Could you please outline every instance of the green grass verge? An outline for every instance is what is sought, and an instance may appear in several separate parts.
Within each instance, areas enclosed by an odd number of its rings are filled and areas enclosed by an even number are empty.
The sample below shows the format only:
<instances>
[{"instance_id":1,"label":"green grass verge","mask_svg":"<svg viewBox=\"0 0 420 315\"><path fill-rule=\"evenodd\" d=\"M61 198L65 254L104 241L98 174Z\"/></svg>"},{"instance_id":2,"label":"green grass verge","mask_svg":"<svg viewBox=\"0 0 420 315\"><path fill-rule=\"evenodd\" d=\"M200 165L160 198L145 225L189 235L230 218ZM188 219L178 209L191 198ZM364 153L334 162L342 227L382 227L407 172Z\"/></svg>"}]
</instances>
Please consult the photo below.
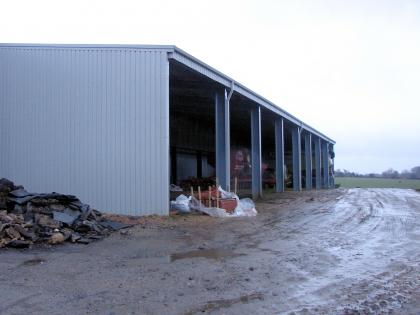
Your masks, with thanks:
<instances>
[{"instance_id":1,"label":"green grass verge","mask_svg":"<svg viewBox=\"0 0 420 315\"><path fill-rule=\"evenodd\" d=\"M413 189L420 190L420 180L414 179L393 179L371 178L364 178L342 177L335 177L335 183L340 185L340 187L345 188L354 188L358 187L363 188L409 188Z\"/></svg>"}]
</instances>

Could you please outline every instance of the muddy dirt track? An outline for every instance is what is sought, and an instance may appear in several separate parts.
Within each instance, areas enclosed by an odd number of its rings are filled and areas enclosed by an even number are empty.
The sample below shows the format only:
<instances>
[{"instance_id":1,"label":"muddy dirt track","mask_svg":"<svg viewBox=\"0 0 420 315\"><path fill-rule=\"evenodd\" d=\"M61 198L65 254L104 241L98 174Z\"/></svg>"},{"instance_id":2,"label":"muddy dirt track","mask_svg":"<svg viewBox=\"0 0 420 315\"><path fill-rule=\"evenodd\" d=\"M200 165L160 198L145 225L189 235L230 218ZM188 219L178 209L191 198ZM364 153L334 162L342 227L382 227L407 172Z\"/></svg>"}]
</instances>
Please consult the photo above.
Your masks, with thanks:
<instances>
[{"instance_id":1,"label":"muddy dirt track","mask_svg":"<svg viewBox=\"0 0 420 315\"><path fill-rule=\"evenodd\" d=\"M21 251L0 250L0 314L327 314L420 314L420 193L410 190L384 189L352 189L314 192L274 194L257 204L259 215L255 218L241 218L219 219L202 216L179 216L168 218L146 218L123 234L117 233L106 239L89 245L67 245Z\"/></svg>"}]
</instances>

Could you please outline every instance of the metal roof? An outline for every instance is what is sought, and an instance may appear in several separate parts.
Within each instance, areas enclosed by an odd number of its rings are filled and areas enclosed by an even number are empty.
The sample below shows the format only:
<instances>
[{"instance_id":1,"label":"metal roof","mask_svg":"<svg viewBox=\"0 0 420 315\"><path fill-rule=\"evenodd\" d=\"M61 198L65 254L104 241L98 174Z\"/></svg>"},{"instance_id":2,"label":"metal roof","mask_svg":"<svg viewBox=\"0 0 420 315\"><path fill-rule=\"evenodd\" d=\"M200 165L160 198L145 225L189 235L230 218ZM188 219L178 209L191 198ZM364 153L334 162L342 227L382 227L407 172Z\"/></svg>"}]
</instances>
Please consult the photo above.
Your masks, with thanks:
<instances>
[{"instance_id":1,"label":"metal roof","mask_svg":"<svg viewBox=\"0 0 420 315\"><path fill-rule=\"evenodd\" d=\"M170 55L170 57L203 74L229 88L233 87L234 91L254 101L264 107L278 114L293 123L299 126L317 136L335 145L335 141L305 123L301 120L289 113L270 101L226 75L189 54L176 46L172 46L174 50Z\"/></svg>"},{"instance_id":2,"label":"metal roof","mask_svg":"<svg viewBox=\"0 0 420 315\"><path fill-rule=\"evenodd\" d=\"M223 85L227 88L233 88L233 91L238 93L246 97L273 112L281 116L292 123L297 125L328 142L335 144L335 141L323 134L288 112L284 110L272 102L233 79L177 47L173 45L126 45L90 44L12 44L0 44L0 47L22 47L38 49L39 48L70 48L93 49L140 49L145 50L150 49L167 50L169 59L173 59Z\"/></svg>"}]
</instances>

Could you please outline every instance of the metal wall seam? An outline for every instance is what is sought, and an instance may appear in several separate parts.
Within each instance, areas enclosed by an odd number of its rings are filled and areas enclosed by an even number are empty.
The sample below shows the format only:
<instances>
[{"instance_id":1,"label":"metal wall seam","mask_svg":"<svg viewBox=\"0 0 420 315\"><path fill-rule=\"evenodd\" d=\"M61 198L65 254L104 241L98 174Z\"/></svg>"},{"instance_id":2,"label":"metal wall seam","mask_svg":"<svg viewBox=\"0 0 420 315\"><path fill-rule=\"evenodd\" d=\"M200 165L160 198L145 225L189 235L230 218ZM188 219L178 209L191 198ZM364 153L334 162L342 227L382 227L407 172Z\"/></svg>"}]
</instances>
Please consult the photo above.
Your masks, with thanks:
<instances>
[{"instance_id":1,"label":"metal wall seam","mask_svg":"<svg viewBox=\"0 0 420 315\"><path fill-rule=\"evenodd\" d=\"M161 126L165 129L163 142L164 142L162 154L164 154L167 162L164 166L167 168L162 170L163 174L161 176L162 178L166 176L167 180L167 187L171 186L170 185L170 106L170 69L168 57L167 53L162 53L161 57L161 61L164 69L160 72L163 76L162 80L164 88L161 94L162 99L160 103L164 105L163 116L160 120L161 122ZM161 196L162 208L166 207L170 208L170 202L169 204L170 196L169 189L164 189Z\"/></svg>"},{"instance_id":2,"label":"metal wall seam","mask_svg":"<svg viewBox=\"0 0 420 315\"><path fill-rule=\"evenodd\" d=\"M5 85L6 69L6 63L4 51L0 50L0 148L4 147L4 135L5 137L4 121L5 111L4 106L1 106L5 101L5 93L6 89ZM4 173L3 172L4 164L4 152L0 152L0 174Z\"/></svg>"}]
</instances>

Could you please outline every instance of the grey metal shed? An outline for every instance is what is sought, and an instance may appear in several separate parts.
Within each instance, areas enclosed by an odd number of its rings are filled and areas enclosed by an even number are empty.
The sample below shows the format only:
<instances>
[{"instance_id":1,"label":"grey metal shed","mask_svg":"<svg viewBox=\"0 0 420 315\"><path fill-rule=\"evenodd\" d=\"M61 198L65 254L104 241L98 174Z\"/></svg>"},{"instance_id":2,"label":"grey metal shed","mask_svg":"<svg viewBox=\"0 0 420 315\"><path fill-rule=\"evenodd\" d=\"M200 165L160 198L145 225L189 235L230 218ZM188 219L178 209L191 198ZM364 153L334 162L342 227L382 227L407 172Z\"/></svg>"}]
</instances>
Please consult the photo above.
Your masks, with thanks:
<instances>
[{"instance_id":1,"label":"grey metal shed","mask_svg":"<svg viewBox=\"0 0 420 315\"><path fill-rule=\"evenodd\" d=\"M64 45L0 44L0 177L6 177L23 184L30 190L39 192L52 191L74 194L93 206L104 211L135 215L159 214L166 215L169 210L169 187L171 179L170 130L170 100L183 98L183 94L203 100L212 100L214 132L215 171L223 187L230 189L230 117L232 100L250 107L250 130L252 158L252 194L256 197L262 193L261 154L261 112L271 116L275 138L276 167L284 168L284 125L289 127L292 138L294 190L302 189L301 174L303 157L308 189L312 188L312 169L317 173L313 180L317 188L333 186L328 162L332 156L334 141L239 83L174 46L118 45ZM277 172L277 191L283 191L284 172ZM184 112L192 108L182 107Z\"/></svg>"}]
</instances>

